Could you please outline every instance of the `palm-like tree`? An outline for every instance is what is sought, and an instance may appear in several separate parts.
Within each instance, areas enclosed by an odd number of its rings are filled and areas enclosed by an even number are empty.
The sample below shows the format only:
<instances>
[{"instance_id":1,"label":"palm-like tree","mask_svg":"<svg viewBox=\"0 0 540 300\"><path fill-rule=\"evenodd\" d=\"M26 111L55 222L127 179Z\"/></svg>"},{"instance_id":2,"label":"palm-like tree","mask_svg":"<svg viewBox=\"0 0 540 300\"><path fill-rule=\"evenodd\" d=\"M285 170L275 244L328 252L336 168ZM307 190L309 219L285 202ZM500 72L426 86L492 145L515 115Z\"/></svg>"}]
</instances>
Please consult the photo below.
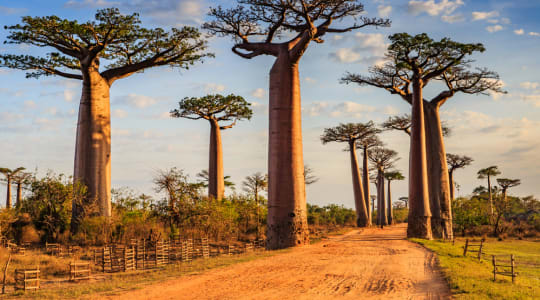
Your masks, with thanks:
<instances>
[{"instance_id":1,"label":"palm-like tree","mask_svg":"<svg viewBox=\"0 0 540 300\"><path fill-rule=\"evenodd\" d=\"M16 202L15 206L18 207L20 206L22 199L22 189L23 185L28 184L29 180L33 174L25 172L20 172L16 174L15 174L13 178L13 182L15 183L17 187Z\"/></svg>"},{"instance_id":2,"label":"palm-like tree","mask_svg":"<svg viewBox=\"0 0 540 300\"><path fill-rule=\"evenodd\" d=\"M378 225L384 226L388 224L388 217L386 209L385 196L384 183L385 179L384 175L385 171L393 167L395 163L399 158L397 158L397 152L393 150L388 149L381 147L374 147L369 154L369 159L372 163L377 171L376 181L377 191L377 197L378 201L377 205L378 217Z\"/></svg>"},{"instance_id":3,"label":"palm-like tree","mask_svg":"<svg viewBox=\"0 0 540 300\"><path fill-rule=\"evenodd\" d=\"M490 166L490 167L482 169L477 172L478 178L479 179L483 179L487 178L488 184L489 203L490 207L490 215L492 219L493 217L494 212L493 209L492 190L491 181L491 177L499 176L502 173L499 171L497 166Z\"/></svg>"},{"instance_id":4,"label":"palm-like tree","mask_svg":"<svg viewBox=\"0 0 540 300\"><path fill-rule=\"evenodd\" d=\"M25 169L24 167L20 167L13 170L12 170L8 168L0 168L0 173L4 174L6 178L7 183L6 208L11 208L11 189L12 181L17 174Z\"/></svg>"},{"instance_id":5,"label":"palm-like tree","mask_svg":"<svg viewBox=\"0 0 540 300\"><path fill-rule=\"evenodd\" d=\"M249 193L253 193L255 199L256 205L256 214L257 238L259 238L260 232L259 228L260 224L260 215L259 196L259 192L267 189L268 183L268 175L258 172L254 174L246 177L243 183L245 191Z\"/></svg>"},{"instance_id":6,"label":"palm-like tree","mask_svg":"<svg viewBox=\"0 0 540 300\"><path fill-rule=\"evenodd\" d=\"M405 178L401 172L396 170L396 171L385 172L384 175L385 179L386 179L388 184L387 189L388 209L387 207L388 216L388 220L389 224L393 224L393 209L392 205L391 188L391 181L398 180L404 180Z\"/></svg>"}]
</instances>

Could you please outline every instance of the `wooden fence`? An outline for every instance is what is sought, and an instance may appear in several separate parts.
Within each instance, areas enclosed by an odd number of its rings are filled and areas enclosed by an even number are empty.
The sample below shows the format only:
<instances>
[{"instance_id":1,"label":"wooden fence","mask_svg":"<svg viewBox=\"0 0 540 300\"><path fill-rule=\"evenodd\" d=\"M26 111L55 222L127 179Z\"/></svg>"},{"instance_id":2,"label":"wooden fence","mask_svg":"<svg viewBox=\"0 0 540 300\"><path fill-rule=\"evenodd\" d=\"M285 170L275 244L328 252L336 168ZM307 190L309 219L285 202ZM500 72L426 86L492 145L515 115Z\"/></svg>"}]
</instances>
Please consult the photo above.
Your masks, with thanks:
<instances>
[{"instance_id":1,"label":"wooden fence","mask_svg":"<svg viewBox=\"0 0 540 300\"><path fill-rule=\"evenodd\" d=\"M483 244L485 240L484 239L478 240L472 240L466 239L466 242L464 248L463 256L466 256L468 252L476 252L477 254L478 260L480 261L482 257Z\"/></svg>"},{"instance_id":2,"label":"wooden fence","mask_svg":"<svg viewBox=\"0 0 540 300\"><path fill-rule=\"evenodd\" d=\"M496 256L497 257L508 257L508 255L492 255L493 275L493 281L497 280L496 279L496 275L507 276L512 277L512 283L514 283L517 276L517 272L514 270L516 269L514 255L512 254L510 255L509 256L509 260L497 260Z\"/></svg>"},{"instance_id":3,"label":"wooden fence","mask_svg":"<svg viewBox=\"0 0 540 300\"><path fill-rule=\"evenodd\" d=\"M70 275L69 280L72 281L83 280L87 280L91 278L91 272L90 263L81 263L71 262L69 266L70 266Z\"/></svg>"},{"instance_id":4,"label":"wooden fence","mask_svg":"<svg viewBox=\"0 0 540 300\"><path fill-rule=\"evenodd\" d=\"M15 290L36 290L40 288L40 271L38 266L36 269L15 269Z\"/></svg>"}]
</instances>

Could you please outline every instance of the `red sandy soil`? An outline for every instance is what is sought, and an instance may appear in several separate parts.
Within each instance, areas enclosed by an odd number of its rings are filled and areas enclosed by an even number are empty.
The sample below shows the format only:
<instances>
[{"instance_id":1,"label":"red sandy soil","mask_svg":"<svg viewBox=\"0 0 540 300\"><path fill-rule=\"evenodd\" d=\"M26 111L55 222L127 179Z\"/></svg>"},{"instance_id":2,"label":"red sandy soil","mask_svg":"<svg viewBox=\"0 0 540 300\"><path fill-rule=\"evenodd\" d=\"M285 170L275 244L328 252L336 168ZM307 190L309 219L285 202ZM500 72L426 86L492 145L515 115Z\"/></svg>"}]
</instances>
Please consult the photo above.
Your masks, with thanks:
<instances>
[{"instance_id":1,"label":"red sandy soil","mask_svg":"<svg viewBox=\"0 0 540 300\"><path fill-rule=\"evenodd\" d=\"M397 225L382 229L374 228L354 231L342 236L333 237L313 245L296 248L291 251L266 258L238 264L223 268L211 270L198 275L186 276L156 284L115 296L106 296L107 299L135 300L142 299L329 299L451 299L449 287L437 269L435 255L418 245L405 240L406 225Z\"/></svg>"}]
</instances>

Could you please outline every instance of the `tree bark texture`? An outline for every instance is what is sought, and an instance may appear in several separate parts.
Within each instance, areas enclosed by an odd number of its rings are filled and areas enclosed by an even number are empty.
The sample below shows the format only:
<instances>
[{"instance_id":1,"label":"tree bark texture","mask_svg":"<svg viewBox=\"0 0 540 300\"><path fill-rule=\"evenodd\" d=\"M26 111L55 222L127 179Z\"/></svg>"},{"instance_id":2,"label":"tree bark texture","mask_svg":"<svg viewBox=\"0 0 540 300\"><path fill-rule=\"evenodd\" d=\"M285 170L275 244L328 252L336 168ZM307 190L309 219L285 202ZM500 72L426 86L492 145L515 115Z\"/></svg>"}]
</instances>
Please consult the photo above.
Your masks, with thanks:
<instances>
[{"instance_id":1,"label":"tree bark texture","mask_svg":"<svg viewBox=\"0 0 540 300\"><path fill-rule=\"evenodd\" d=\"M74 168L74 181L85 185L87 189L86 201L91 202L97 201L100 216L111 217L111 141L110 118L110 84L100 75L96 65L82 70L83 78L83 86L79 110L75 151ZM72 231L76 229L80 216L84 214L84 204L74 202L72 214L75 226Z\"/></svg>"},{"instance_id":2,"label":"tree bark texture","mask_svg":"<svg viewBox=\"0 0 540 300\"><path fill-rule=\"evenodd\" d=\"M208 177L209 181L208 186L208 191L209 197L217 200L221 200L224 195L224 185L223 162L222 144L221 137L221 130L217 121L218 120L210 120L211 128L210 140L209 159L209 170Z\"/></svg>"},{"instance_id":3,"label":"tree bark texture","mask_svg":"<svg viewBox=\"0 0 540 300\"><path fill-rule=\"evenodd\" d=\"M373 209L370 205L370 187L369 174L368 153L368 148L364 146L363 149L363 182L364 198L365 200L368 217L367 226L371 226L372 224L372 209Z\"/></svg>"},{"instance_id":4,"label":"tree bark texture","mask_svg":"<svg viewBox=\"0 0 540 300\"><path fill-rule=\"evenodd\" d=\"M428 239L432 239L431 224L431 216L428 186L426 149L426 141L423 104L422 91L422 80L416 76L413 79L413 87L411 127L411 134L409 166L409 210L407 236L412 237Z\"/></svg>"},{"instance_id":5,"label":"tree bark texture","mask_svg":"<svg viewBox=\"0 0 540 300\"><path fill-rule=\"evenodd\" d=\"M11 203L12 199L11 198L11 177L8 176L7 178L6 195L6 208L11 208Z\"/></svg>"},{"instance_id":6,"label":"tree bark texture","mask_svg":"<svg viewBox=\"0 0 540 300\"><path fill-rule=\"evenodd\" d=\"M385 189L385 184L384 173L383 169L378 171L377 180L378 184L377 185L377 193L378 203L379 205L378 210L379 220L378 225L388 225L388 218L386 206Z\"/></svg>"},{"instance_id":7,"label":"tree bark texture","mask_svg":"<svg viewBox=\"0 0 540 300\"><path fill-rule=\"evenodd\" d=\"M269 128L268 203L267 236L267 249L277 249L307 244L309 243L309 235L307 219L302 141L301 120L301 100L298 64L291 60L288 49L283 47L270 72L270 79Z\"/></svg>"},{"instance_id":8,"label":"tree bark texture","mask_svg":"<svg viewBox=\"0 0 540 300\"><path fill-rule=\"evenodd\" d=\"M393 209L392 205L391 188L391 180L388 180L387 182L388 186L387 187L387 196L388 200L387 207L387 214L388 224L391 225L393 224Z\"/></svg>"},{"instance_id":9,"label":"tree bark texture","mask_svg":"<svg viewBox=\"0 0 540 300\"><path fill-rule=\"evenodd\" d=\"M454 201L455 197L455 187L453 179L453 171L450 170L449 172L449 176L450 192L450 197L451 201Z\"/></svg>"},{"instance_id":10,"label":"tree bark texture","mask_svg":"<svg viewBox=\"0 0 540 300\"><path fill-rule=\"evenodd\" d=\"M22 183L18 182L17 184L17 188L16 203L16 207L20 207L22 200Z\"/></svg>"},{"instance_id":11,"label":"tree bark texture","mask_svg":"<svg viewBox=\"0 0 540 300\"><path fill-rule=\"evenodd\" d=\"M493 220L494 212L493 205L492 194L492 190L490 178L490 177L489 173L487 176L488 182L488 189L490 214L490 220Z\"/></svg>"},{"instance_id":12,"label":"tree bark texture","mask_svg":"<svg viewBox=\"0 0 540 300\"><path fill-rule=\"evenodd\" d=\"M352 178L353 187L355 204L357 227L366 227L368 223L368 217L365 199L364 200L364 195L362 180L360 174L359 166L356 153L356 149L355 142L349 142L349 149L351 162Z\"/></svg>"},{"instance_id":13,"label":"tree bark texture","mask_svg":"<svg viewBox=\"0 0 540 300\"><path fill-rule=\"evenodd\" d=\"M452 239L453 234L450 189L450 183L446 155L438 105L424 101L424 117L426 132L427 157L429 180L428 178L431 215L431 221L432 233L434 238Z\"/></svg>"}]
</instances>

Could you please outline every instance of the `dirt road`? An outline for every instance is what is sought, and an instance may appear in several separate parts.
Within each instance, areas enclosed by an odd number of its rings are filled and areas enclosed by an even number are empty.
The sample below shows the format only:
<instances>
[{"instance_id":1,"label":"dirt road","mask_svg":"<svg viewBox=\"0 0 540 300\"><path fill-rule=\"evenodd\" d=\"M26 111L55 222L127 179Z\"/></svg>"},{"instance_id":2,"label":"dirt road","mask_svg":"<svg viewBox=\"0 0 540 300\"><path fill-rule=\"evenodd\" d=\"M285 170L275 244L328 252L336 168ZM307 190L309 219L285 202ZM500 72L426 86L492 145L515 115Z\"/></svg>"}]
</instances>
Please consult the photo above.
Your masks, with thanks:
<instances>
[{"instance_id":1,"label":"dirt road","mask_svg":"<svg viewBox=\"0 0 540 300\"><path fill-rule=\"evenodd\" d=\"M150 299L329 299L450 299L449 287L436 269L434 255L423 248L404 239L406 227L401 225L381 229L370 228L362 232L356 231L309 246L304 247L271 257L239 264L220 269L211 270L202 274L184 277L153 285L110 298L127 300Z\"/></svg>"}]
</instances>

